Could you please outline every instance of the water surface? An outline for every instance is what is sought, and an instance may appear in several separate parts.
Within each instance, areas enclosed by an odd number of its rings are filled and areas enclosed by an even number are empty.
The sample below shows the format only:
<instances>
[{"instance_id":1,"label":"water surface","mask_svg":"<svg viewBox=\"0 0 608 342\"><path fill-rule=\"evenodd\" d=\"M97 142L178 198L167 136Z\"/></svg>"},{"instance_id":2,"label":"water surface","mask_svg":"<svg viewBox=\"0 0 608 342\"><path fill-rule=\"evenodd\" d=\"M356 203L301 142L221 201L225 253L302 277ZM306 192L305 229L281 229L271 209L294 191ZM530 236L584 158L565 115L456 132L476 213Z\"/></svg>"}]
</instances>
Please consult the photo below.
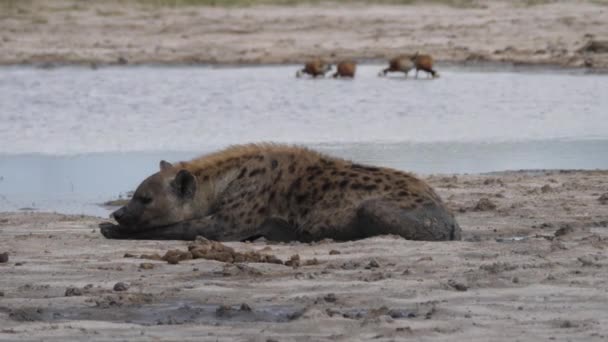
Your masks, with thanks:
<instances>
[{"instance_id":1,"label":"water surface","mask_svg":"<svg viewBox=\"0 0 608 342\"><path fill-rule=\"evenodd\" d=\"M439 80L405 79L401 76L382 78L376 76L382 65L361 65L356 80L298 79L294 77L297 66L276 66L229 68L197 67L107 67L94 70L76 67L66 67L47 70L25 67L0 67L0 210L15 210L26 207L72 213L106 215L109 211L96 205L134 188L146 175L156 171L159 159L182 160L232 144L265 141L305 144L336 156L423 173L467 173L519 169L540 169L553 168L576 169L608 168L608 76L575 71L537 70L495 70L491 72L460 68L442 68Z\"/></svg>"}]
</instances>

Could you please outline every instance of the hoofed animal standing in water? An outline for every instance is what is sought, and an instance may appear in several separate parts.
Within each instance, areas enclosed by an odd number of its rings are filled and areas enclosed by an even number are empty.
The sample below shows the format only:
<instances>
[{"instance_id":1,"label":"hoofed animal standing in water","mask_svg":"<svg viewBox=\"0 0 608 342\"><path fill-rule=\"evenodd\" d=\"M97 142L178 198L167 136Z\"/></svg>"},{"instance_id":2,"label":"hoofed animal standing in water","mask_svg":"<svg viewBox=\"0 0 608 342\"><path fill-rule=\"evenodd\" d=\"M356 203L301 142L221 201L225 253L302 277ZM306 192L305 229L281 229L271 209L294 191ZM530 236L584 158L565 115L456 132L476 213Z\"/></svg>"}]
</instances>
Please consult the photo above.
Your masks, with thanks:
<instances>
[{"instance_id":1,"label":"hoofed animal standing in water","mask_svg":"<svg viewBox=\"0 0 608 342\"><path fill-rule=\"evenodd\" d=\"M433 58L429 55L421 55L417 52L411 59L416 69L416 79L418 76L418 71L421 70L425 71L429 74L434 78L439 77L438 73L433 69Z\"/></svg>"},{"instance_id":2,"label":"hoofed animal standing in water","mask_svg":"<svg viewBox=\"0 0 608 342\"><path fill-rule=\"evenodd\" d=\"M298 78L302 76L302 74L308 74L315 78L318 76L325 76L325 74L331 70L331 65L320 59L313 59L315 60L308 61L305 65L303 69L297 71L296 76Z\"/></svg>"},{"instance_id":3,"label":"hoofed animal standing in water","mask_svg":"<svg viewBox=\"0 0 608 342\"><path fill-rule=\"evenodd\" d=\"M333 75L334 78L341 77L354 78L356 71L357 64L353 61L342 61L337 64L337 69L335 73Z\"/></svg>"},{"instance_id":4,"label":"hoofed animal standing in water","mask_svg":"<svg viewBox=\"0 0 608 342\"><path fill-rule=\"evenodd\" d=\"M389 72L404 72L406 79L409 72L414 66L413 61L408 56L402 55L393 58L389 60L389 67L383 70L379 74L379 76L385 76Z\"/></svg>"},{"instance_id":5,"label":"hoofed animal standing in water","mask_svg":"<svg viewBox=\"0 0 608 342\"><path fill-rule=\"evenodd\" d=\"M408 173L388 168L361 165L349 161L327 156L305 148L268 144L252 145L233 147L186 162L180 162L173 165L162 160L159 171L142 182L127 205L112 214L119 224L104 223L100 225L102 234L107 238L122 239L166 239L193 240L198 235L218 241L242 241L262 236L274 241L311 241L324 239L349 240L384 234L395 234L411 240L460 240L461 230L454 218L431 187L421 180Z\"/></svg>"}]
</instances>

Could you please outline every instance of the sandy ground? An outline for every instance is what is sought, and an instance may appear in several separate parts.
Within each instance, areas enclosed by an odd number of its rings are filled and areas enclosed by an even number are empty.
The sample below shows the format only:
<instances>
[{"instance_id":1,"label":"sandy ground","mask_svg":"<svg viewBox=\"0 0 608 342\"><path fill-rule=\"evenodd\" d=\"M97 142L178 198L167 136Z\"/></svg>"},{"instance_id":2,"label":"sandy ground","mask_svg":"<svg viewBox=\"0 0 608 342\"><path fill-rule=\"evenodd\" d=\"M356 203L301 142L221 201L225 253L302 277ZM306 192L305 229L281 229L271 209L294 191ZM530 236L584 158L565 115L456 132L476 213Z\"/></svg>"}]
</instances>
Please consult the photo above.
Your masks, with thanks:
<instances>
[{"instance_id":1,"label":"sandy ground","mask_svg":"<svg viewBox=\"0 0 608 342\"><path fill-rule=\"evenodd\" d=\"M427 52L440 61L467 62L489 61L599 68L608 68L608 45L601 51L594 52L581 50L590 40L608 41L608 5L604 0L534 1L477 1L475 6L461 7L422 4L399 6L352 4L348 5L330 4L312 6L227 8L181 6L177 7L143 6L135 1L98 1L50 0L46 1L13 1L14 5L0 7L0 64L37 63L47 64L58 63L293 63L318 55L333 61L344 58L368 59L385 58L403 53ZM542 5L526 5L537 1Z\"/></svg>"},{"instance_id":2,"label":"sandy ground","mask_svg":"<svg viewBox=\"0 0 608 342\"><path fill-rule=\"evenodd\" d=\"M608 332L608 171L552 171L548 172L510 172L485 175L427 176L456 214L465 234L462 242L416 242L388 236L343 243L327 241L311 244L275 244L262 241L226 244L240 252L253 251L274 255L284 261L298 253L302 264L315 259L311 265L296 267L266 263L226 263L204 259L188 260L175 264L139 258L142 254L162 254L170 249L187 250L188 241L115 241L102 238L96 226L102 219L39 213L0 213L0 252L9 252L9 262L0 264L0 340L34 340L57 341L73 340L286 341L429 340L472 341L607 340ZM113 290L119 281L126 285L126 291Z\"/></svg>"}]
</instances>

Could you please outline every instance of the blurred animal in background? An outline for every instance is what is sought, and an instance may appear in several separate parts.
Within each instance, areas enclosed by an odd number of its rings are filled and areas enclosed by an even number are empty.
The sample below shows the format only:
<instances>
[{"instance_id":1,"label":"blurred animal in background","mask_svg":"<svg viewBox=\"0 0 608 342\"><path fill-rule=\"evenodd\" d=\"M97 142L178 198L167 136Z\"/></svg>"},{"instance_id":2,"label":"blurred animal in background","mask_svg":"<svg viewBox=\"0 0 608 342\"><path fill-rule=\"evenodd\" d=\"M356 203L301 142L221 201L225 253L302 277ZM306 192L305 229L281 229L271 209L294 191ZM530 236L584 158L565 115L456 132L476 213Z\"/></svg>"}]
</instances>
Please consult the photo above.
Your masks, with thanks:
<instances>
[{"instance_id":1,"label":"blurred animal in background","mask_svg":"<svg viewBox=\"0 0 608 342\"><path fill-rule=\"evenodd\" d=\"M416 54L411 57L411 62L412 61L416 70L416 77L417 79L419 70L422 70L426 72L434 78L439 77L439 75L433 68L433 58L429 55L420 55L417 51Z\"/></svg>"},{"instance_id":2,"label":"blurred animal in background","mask_svg":"<svg viewBox=\"0 0 608 342\"><path fill-rule=\"evenodd\" d=\"M343 61L340 61L337 65L337 69L335 73L333 75L334 78L341 77L354 78L356 71L357 65L355 61L347 60Z\"/></svg>"},{"instance_id":3,"label":"blurred animal in background","mask_svg":"<svg viewBox=\"0 0 608 342\"><path fill-rule=\"evenodd\" d=\"M390 72L403 72L407 79L408 72L414 67L413 60L409 57L405 55L400 55L389 60L389 67L379 72L379 76L384 76Z\"/></svg>"},{"instance_id":4,"label":"blurred animal in background","mask_svg":"<svg viewBox=\"0 0 608 342\"><path fill-rule=\"evenodd\" d=\"M305 74L311 75L314 79L318 76L325 76L325 74L331 70L331 65L319 58L306 62L303 69L297 71L296 76L298 78Z\"/></svg>"}]
</instances>

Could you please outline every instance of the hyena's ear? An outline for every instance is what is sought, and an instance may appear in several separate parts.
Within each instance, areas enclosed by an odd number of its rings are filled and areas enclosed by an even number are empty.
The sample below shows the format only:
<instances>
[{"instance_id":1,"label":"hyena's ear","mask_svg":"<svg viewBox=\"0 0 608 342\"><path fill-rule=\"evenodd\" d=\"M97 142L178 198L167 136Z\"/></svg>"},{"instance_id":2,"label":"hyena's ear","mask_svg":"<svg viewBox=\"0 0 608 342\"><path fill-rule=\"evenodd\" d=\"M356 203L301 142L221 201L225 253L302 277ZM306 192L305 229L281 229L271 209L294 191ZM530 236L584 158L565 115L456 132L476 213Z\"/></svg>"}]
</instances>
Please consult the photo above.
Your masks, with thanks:
<instances>
[{"instance_id":1,"label":"hyena's ear","mask_svg":"<svg viewBox=\"0 0 608 342\"><path fill-rule=\"evenodd\" d=\"M170 163L164 160L161 160L159 164L160 170L160 171L164 171L174 166Z\"/></svg>"},{"instance_id":2,"label":"hyena's ear","mask_svg":"<svg viewBox=\"0 0 608 342\"><path fill-rule=\"evenodd\" d=\"M197 184L194 176L189 171L182 169L176 174L175 179L171 182L171 186L176 193L180 198L189 199L193 198L196 192Z\"/></svg>"}]
</instances>

